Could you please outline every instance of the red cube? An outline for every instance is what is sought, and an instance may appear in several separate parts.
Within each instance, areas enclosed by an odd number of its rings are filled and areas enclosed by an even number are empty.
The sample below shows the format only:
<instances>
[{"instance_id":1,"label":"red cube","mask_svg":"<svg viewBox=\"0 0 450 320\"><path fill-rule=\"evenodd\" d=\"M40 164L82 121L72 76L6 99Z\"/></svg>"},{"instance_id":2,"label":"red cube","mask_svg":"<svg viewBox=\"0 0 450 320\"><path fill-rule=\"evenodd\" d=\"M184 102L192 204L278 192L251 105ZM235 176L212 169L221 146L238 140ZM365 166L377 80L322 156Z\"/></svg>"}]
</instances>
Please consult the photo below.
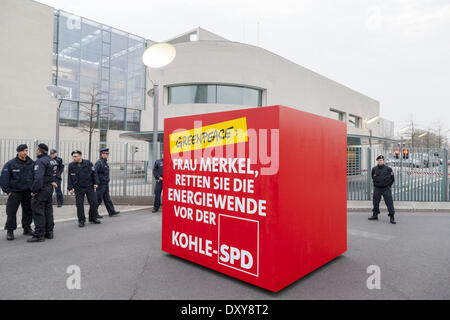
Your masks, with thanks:
<instances>
[{"instance_id":1,"label":"red cube","mask_svg":"<svg viewBox=\"0 0 450 320\"><path fill-rule=\"evenodd\" d=\"M344 253L347 249L346 210L346 190L347 132L345 123L283 106L265 107L165 119L162 242L162 250L169 253L266 289L277 292Z\"/></svg>"}]
</instances>

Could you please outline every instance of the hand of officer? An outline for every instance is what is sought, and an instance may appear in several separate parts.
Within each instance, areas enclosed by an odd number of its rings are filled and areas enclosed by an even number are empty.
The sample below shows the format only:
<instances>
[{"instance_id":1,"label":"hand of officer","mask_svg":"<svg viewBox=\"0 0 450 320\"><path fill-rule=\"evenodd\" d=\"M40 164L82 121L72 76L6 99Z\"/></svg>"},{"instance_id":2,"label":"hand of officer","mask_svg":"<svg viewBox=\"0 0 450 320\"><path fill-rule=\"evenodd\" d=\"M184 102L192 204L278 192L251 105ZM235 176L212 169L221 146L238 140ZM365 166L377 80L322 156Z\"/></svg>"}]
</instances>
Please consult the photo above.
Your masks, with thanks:
<instances>
[{"instance_id":1,"label":"hand of officer","mask_svg":"<svg viewBox=\"0 0 450 320\"><path fill-rule=\"evenodd\" d=\"M34 197L38 194L35 193L31 193L31 196Z\"/></svg>"},{"instance_id":2,"label":"hand of officer","mask_svg":"<svg viewBox=\"0 0 450 320\"><path fill-rule=\"evenodd\" d=\"M56 188L58 187L57 183L54 182L50 184L54 187L53 188L57 189Z\"/></svg>"},{"instance_id":3,"label":"hand of officer","mask_svg":"<svg viewBox=\"0 0 450 320\"><path fill-rule=\"evenodd\" d=\"M98 185L95 185L93 186L95 190L96 189L98 188Z\"/></svg>"},{"instance_id":4,"label":"hand of officer","mask_svg":"<svg viewBox=\"0 0 450 320\"><path fill-rule=\"evenodd\" d=\"M163 181L163 177L161 177L160 176L159 181Z\"/></svg>"},{"instance_id":5,"label":"hand of officer","mask_svg":"<svg viewBox=\"0 0 450 320\"><path fill-rule=\"evenodd\" d=\"M74 195L75 191L74 189L73 189L69 191L71 195Z\"/></svg>"},{"instance_id":6,"label":"hand of officer","mask_svg":"<svg viewBox=\"0 0 450 320\"><path fill-rule=\"evenodd\" d=\"M6 195L9 197L10 197L12 193L11 192Z\"/></svg>"}]
</instances>

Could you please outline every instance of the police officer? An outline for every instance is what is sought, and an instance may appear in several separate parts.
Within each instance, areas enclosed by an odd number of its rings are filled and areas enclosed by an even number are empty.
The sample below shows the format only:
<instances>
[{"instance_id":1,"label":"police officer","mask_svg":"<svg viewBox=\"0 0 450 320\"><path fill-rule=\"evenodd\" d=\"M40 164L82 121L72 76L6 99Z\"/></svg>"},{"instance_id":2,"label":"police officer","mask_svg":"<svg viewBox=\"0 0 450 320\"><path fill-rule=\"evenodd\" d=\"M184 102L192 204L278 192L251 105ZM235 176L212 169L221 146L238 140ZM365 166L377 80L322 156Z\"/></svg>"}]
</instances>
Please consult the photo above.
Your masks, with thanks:
<instances>
[{"instance_id":1,"label":"police officer","mask_svg":"<svg viewBox=\"0 0 450 320\"><path fill-rule=\"evenodd\" d=\"M31 188L33 220L35 225L35 231L33 237L27 241L30 243L41 242L45 240L44 238L53 239L54 220L53 215L52 197L54 190L57 186L56 182L57 162L48 156L48 146L44 144L38 144L37 156L38 158L34 164L33 181Z\"/></svg>"},{"instance_id":2,"label":"police officer","mask_svg":"<svg viewBox=\"0 0 450 320\"><path fill-rule=\"evenodd\" d=\"M117 216L120 212L116 211L110 197L109 187L110 177L110 168L108 164L109 150L108 148L101 148L100 151L100 158L95 165L95 169L98 175L99 179L99 186L97 190L97 200L99 206L102 202L103 201L110 217ZM102 218L102 216L98 215L98 218Z\"/></svg>"},{"instance_id":3,"label":"police officer","mask_svg":"<svg viewBox=\"0 0 450 320\"><path fill-rule=\"evenodd\" d=\"M154 175L156 181L155 190L155 197L154 204L153 213L158 212L161 205L161 194L163 186L163 159L160 159L155 162L153 169L153 177Z\"/></svg>"},{"instance_id":4,"label":"police officer","mask_svg":"<svg viewBox=\"0 0 450 320\"><path fill-rule=\"evenodd\" d=\"M31 198L31 186L33 179L33 169L34 161L28 157L28 149L27 145L23 144L16 147L17 156L5 164L2 171L0 179L0 184L1 188L8 196L6 207L7 221L6 220L5 230L7 230L7 240L10 241L14 240L14 232L17 228L17 221L16 216L19 206L22 205L22 220L23 234L33 236L33 231L31 228L32 219Z\"/></svg>"},{"instance_id":5,"label":"police officer","mask_svg":"<svg viewBox=\"0 0 450 320\"><path fill-rule=\"evenodd\" d=\"M395 217L395 212L392 195L391 188L395 181L394 173L392 169L384 164L384 156L380 155L377 159L377 166L372 169L371 174L373 181L374 186L373 201L373 216L368 219L371 220L378 220L378 215L380 212L379 208L379 204L381 200L381 196L383 196L385 202L389 212L390 222L392 224L396 224Z\"/></svg>"},{"instance_id":6,"label":"police officer","mask_svg":"<svg viewBox=\"0 0 450 320\"><path fill-rule=\"evenodd\" d=\"M73 151L72 154L73 162L69 164L68 175L68 189L71 194L76 196L76 200L77 214L80 228L84 228L86 219L84 208L84 198L86 194L89 204L89 222L96 224L102 223L97 219L98 213L97 208L98 210L97 197L95 191L98 187L99 183L98 176L94 166L91 161L83 159L81 151Z\"/></svg>"},{"instance_id":7,"label":"police officer","mask_svg":"<svg viewBox=\"0 0 450 320\"><path fill-rule=\"evenodd\" d=\"M50 152L50 157L56 161L57 161L58 165L58 169L56 175L56 182L58 186L55 190L57 202L57 207L62 207L63 203L63 196L61 187L62 181L62 174L64 170L64 164L62 158L58 157L57 152L57 150L53 149Z\"/></svg>"}]
</instances>

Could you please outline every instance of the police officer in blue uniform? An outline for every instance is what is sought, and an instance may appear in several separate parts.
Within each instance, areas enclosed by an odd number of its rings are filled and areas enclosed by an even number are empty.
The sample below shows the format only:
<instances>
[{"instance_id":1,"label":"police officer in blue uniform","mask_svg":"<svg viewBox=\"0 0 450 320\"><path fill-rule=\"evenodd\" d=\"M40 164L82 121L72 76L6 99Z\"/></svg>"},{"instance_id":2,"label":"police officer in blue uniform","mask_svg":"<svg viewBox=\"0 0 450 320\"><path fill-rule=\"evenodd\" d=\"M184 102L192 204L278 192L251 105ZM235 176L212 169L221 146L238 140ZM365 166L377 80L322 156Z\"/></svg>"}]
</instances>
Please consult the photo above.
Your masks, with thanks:
<instances>
[{"instance_id":1,"label":"police officer in blue uniform","mask_svg":"<svg viewBox=\"0 0 450 320\"><path fill-rule=\"evenodd\" d=\"M109 187L110 177L110 168L108 164L109 150L108 148L101 148L100 151L100 158L95 165L95 169L98 175L99 179L99 186L97 190L97 201L99 206L103 201L110 217L117 216L120 212L115 210L114 206L110 197ZM97 218L103 218L99 214Z\"/></svg>"},{"instance_id":2,"label":"police officer in blue uniform","mask_svg":"<svg viewBox=\"0 0 450 320\"><path fill-rule=\"evenodd\" d=\"M47 145L43 144L38 144L37 156L38 158L34 164L33 181L31 188L32 202L31 200L33 216L35 227L34 236L27 242L41 242L46 239L53 239L54 235L53 233L54 225L52 197L54 190L57 186L56 182L57 162L49 157L48 152L49 149Z\"/></svg>"},{"instance_id":3,"label":"police officer in blue uniform","mask_svg":"<svg viewBox=\"0 0 450 320\"><path fill-rule=\"evenodd\" d=\"M371 174L373 181L374 186L373 201L373 215L368 219L372 221L378 220L378 215L380 212L379 208L379 204L381 200L381 196L383 196L385 202L389 212L390 222L392 224L396 224L395 217L395 212L391 188L395 181L395 176L393 170L389 167L384 164L384 156L380 155L377 159L377 166L372 169Z\"/></svg>"},{"instance_id":4,"label":"police officer in blue uniform","mask_svg":"<svg viewBox=\"0 0 450 320\"><path fill-rule=\"evenodd\" d=\"M57 207L62 207L63 203L63 195L61 187L62 183L62 174L64 170L65 165L64 167L63 159L57 156L57 150L53 149L50 152L50 157L56 161L57 161L58 165L58 169L56 175L56 182L58 186L55 190L57 202Z\"/></svg>"},{"instance_id":5,"label":"police officer in blue uniform","mask_svg":"<svg viewBox=\"0 0 450 320\"><path fill-rule=\"evenodd\" d=\"M160 159L155 162L153 169L153 177L154 175L156 181L155 190L155 197L154 204L153 213L158 212L161 205L161 195L163 187L163 159Z\"/></svg>"},{"instance_id":6,"label":"police officer in blue uniform","mask_svg":"<svg viewBox=\"0 0 450 320\"><path fill-rule=\"evenodd\" d=\"M33 169L34 161L28 157L28 149L27 145L23 144L17 147L17 156L5 164L2 170L0 178L0 184L2 191L8 195L6 207L7 220L5 226L5 230L7 230L7 240L10 241L14 240L14 232L17 228L17 220L16 216L19 206L22 205L22 226L24 230L23 235L33 235L33 231L31 228L32 219L31 198L31 186L33 179Z\"/></svg>"},{"instance_id":7,"label":"police officer in blue uniform","mask_svg":"<svg viewBox=\"0 0 450 320\"><path fill-rule=\"evenodd\" d=\"M86 194L90 208L89 209L89 222L96 224L102 223L98 219L98 210L97 197L95 191L98 187L99 183L98 175L92 162L82 158L82 153L79 151L73 151L72 154L73 162L69 164L68 175L68 189L71 194L76 196L76 200L77 214L80 228L85 227L86 218L84 210L84 199Z\"/></svg>"}]
</instances>

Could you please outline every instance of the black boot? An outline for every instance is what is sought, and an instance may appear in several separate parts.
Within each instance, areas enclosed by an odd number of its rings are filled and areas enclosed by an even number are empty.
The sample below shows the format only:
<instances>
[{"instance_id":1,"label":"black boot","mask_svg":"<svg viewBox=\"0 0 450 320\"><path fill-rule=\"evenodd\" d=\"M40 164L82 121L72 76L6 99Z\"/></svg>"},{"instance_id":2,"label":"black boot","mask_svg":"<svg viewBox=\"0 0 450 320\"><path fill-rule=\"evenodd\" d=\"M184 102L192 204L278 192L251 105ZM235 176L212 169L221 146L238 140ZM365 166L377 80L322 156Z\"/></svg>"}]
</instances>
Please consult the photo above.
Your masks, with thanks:
<instances>
[{"instance_id":1,"label":"black boot","mask_svg":"<svg viewBox=\"0 0 450 320\"><path fill-rule=\"evenodd\" d=\"M50 232L45 233L45 236L43 236L47 239L52 239L54 238L54 234L53 231L48 231Z\"/></svg>"},{"instance_id":2,"label":"black boot","mask_svg":"<svg viewBox=\"0 0 450 320\"><path fill-rule=\"evenodd\" d=\"M392 224L396 224L396 222L394 216L390 216L390 223Z\"/></svg>"},{"instance_id":3,"label":"black boot","mask_svg":"<svg viewBox=\"0 0 450 320\"><path fill-rule=\"evenodd\" d=\"M159 211L159 208L154 208L152 212L153 213L155 213Z\"/></svg>"},{"instance_id":4,"label":"black boot","mask_svg":"<svg viewBox=\"0 0 450 320\"><path fill-rule=\"evenodd\" d=\"M90 223L95 224L102 224L100 223L102 222L97 219L93 219L95 220L91 220Z\"/></svg>"},{"instance_id":5,"label":"black boot","mask_svg":"<svg viewBox=\"0 0 450 320\"><path fill-rule=\"evenodd\" d=\"M117 212L113 212L112 214L109 214L109 217L113 217L118 215L119 214L121 213L119 211L115 211Z\"/></svg>"},{"instance_id":6,"label":"black boot","mask_svg":"<svg viewBox=\"0 0 450 320\"><path fill-rule=\"evenodd\" d=\"M31 243L44 242L45 240L45 238L43 237L38 237L34 236L26 241L29 243Z\"/></svg>"},{"instance_id":7,"label":"black boot","mask_svg":"<svg viewBox=\"0 0 450 320\"><path fill-rule=\"evenodd\" d=\"M78 228L83 228L85 226L85 222L84 221L80 221L82 222L79 222L78 226L80 227Z\"/></svg>"},{"instance_id":8,"label":"black boot","mask_svg":"<svg viewBox=\"0 0 450 320\"><path fill-rule=\"evenodd\" d=\"M369 217L368 220L373 221L379 220L378 219L378 215L377 214L373 214L373 216Z\"/></svg>"},{"instance_id":9,"label":"black boot","mask_svg":"<svg viewBox=\"0 0 450 320\"><path fill-rule=\"evenodd\" d=\"M23 235L29 236L33 236L34 234L32 229L30 228L24 228L23 233Z\"/></svg>"},{"instance_id":10,"label":"black boot","mask_svg":"<svg viewBox=\"0 0 450 320\"><path fill-rule=\"evenodd\" d=\"M7 240L9 241L13 241L15 239L14 235L14 231L12 230L7 230Z\"/></svg>"},{"instance_id":11,"label":"black boot","mask_svg":"<svg viewBox=\"0 0 450 320\"><path fill-rule=\"evenodd\" d=\"M96 219L103 219L103 216L102 215L98 215L97 214Z\"/></svg>"}]
</instances>

